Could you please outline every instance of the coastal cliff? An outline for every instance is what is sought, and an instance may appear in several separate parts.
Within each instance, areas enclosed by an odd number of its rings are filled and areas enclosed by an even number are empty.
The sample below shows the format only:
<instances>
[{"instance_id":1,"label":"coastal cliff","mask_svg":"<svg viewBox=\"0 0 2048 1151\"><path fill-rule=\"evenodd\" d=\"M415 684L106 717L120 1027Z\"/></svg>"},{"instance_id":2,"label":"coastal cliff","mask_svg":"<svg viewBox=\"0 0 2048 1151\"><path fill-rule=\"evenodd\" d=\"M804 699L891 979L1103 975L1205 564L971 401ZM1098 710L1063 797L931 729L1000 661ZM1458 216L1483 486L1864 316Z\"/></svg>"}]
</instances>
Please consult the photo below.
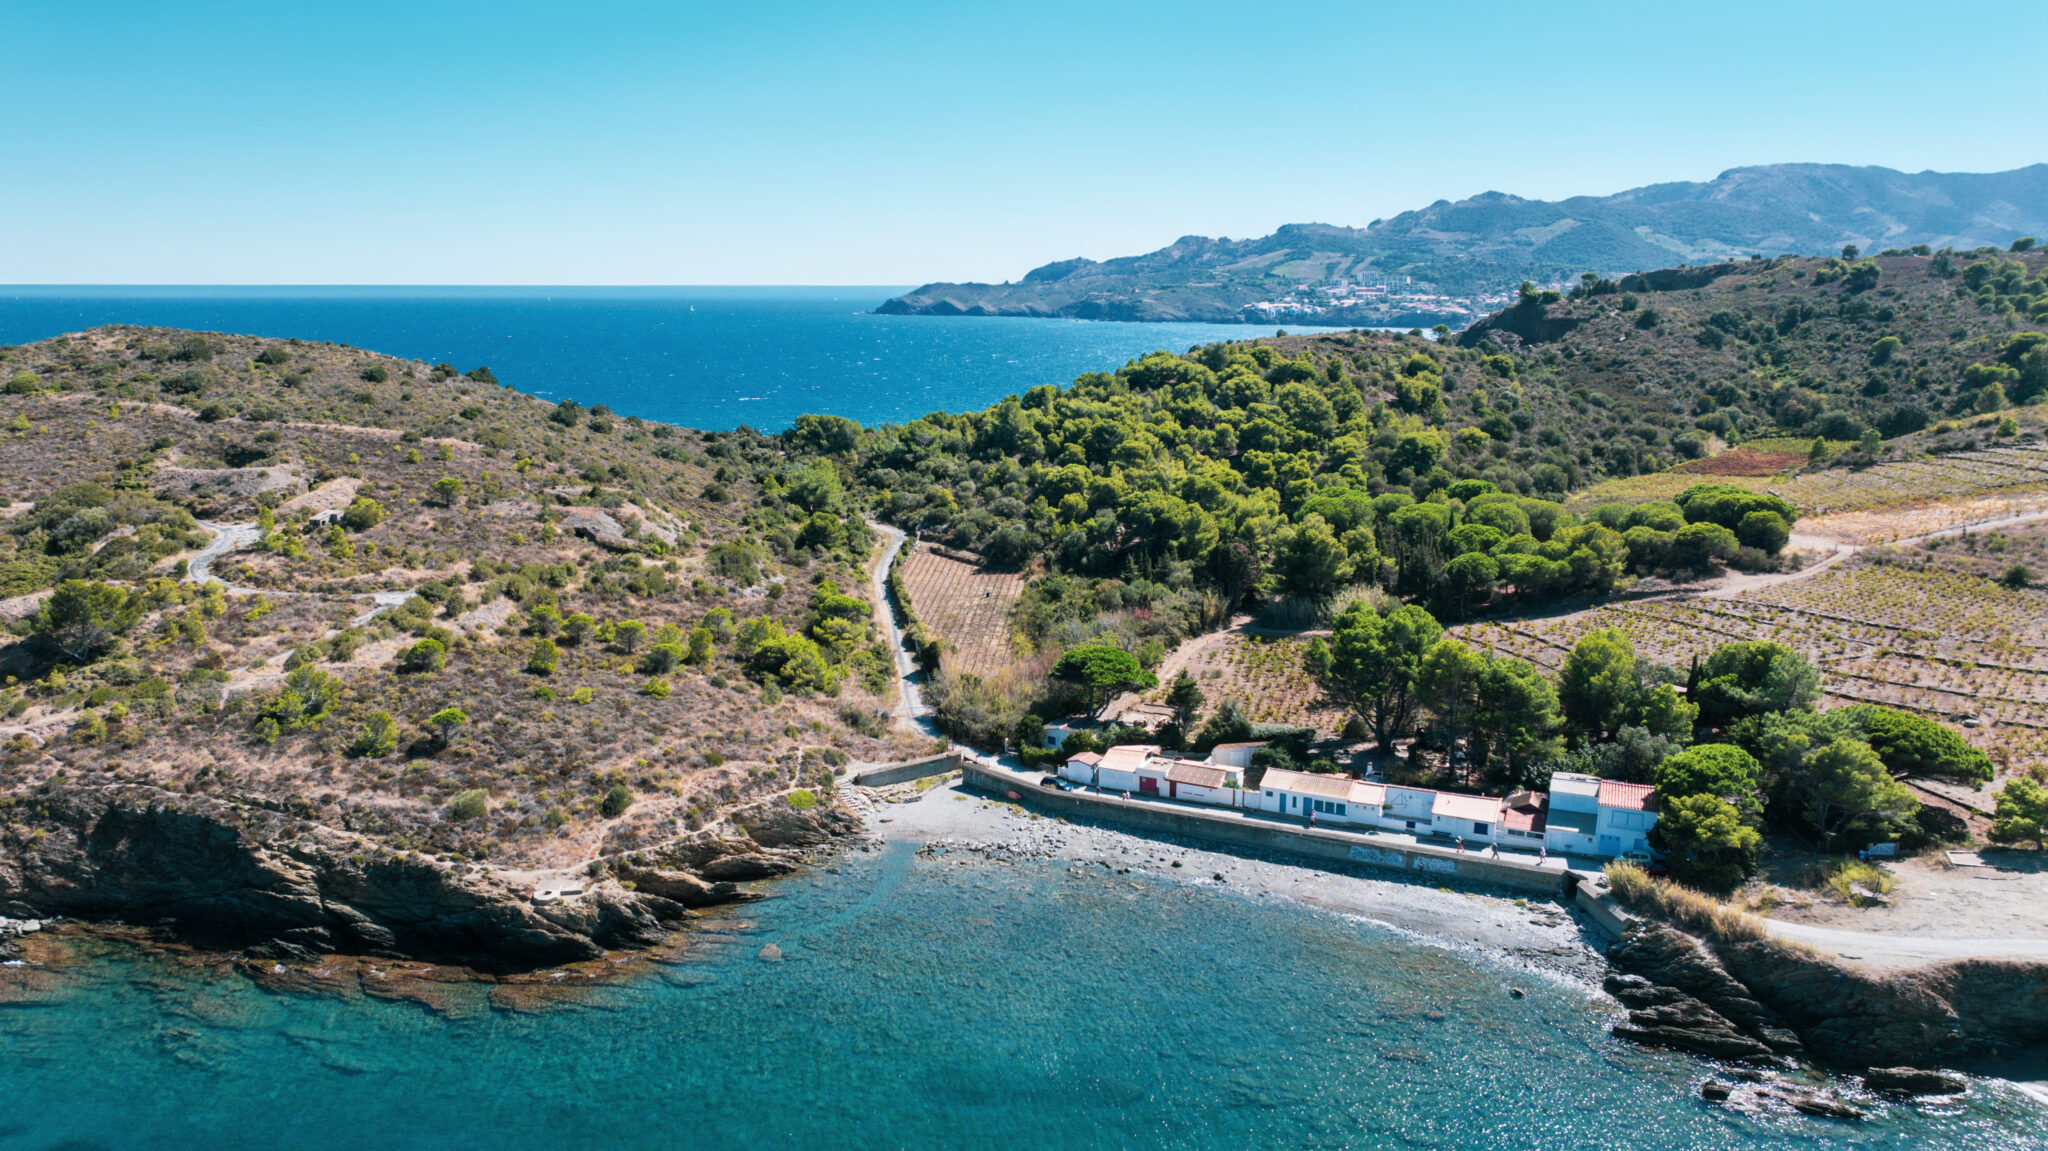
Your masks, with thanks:
<instances>
[{"instance_id":1,"label":"coastal cliff","mask_svg":"<svg viewBox=\"0 0 2048 1151\"><path fill-rule=\"evenodd\" d=\"M1617 1036L1727 1059L1759 1059L1802 1053L1839 1068L1867 1068L1939 1061L2003 1046L2036 1046L2048 1041L2048 965L2016 960L1956 960L1898 974L1885 974L1846 965L1810 951L1770 939L1707 943L1663 924L1632 924L1608 954L1620 974L1609 979L1607 989L1631 1009L1630 1021L1615 1028Z\"/></svg>"},{"instance_id":2,"label":"coastal cliff","mask_svg":"<svg viewBox=\"0 0 2048 1151\"><path fill-rule=\"evenodd\" d=\"M362 841L284 813L207 797L174 797L150 788L58 787L15 809L0 856L0 916L36 919L62 917L164 928L189 943L291 957L335 953L389 956L500 971L526 970L598 958L609 950L656 945L700 907L750 898L734 882L786 873L799 867L798 851L856 831L859 822L830 805L799 812L777 797L733 811L731 825L597 866L565 896L541 897L532 875L365 847Z\"/></svg>"}]
</instances>

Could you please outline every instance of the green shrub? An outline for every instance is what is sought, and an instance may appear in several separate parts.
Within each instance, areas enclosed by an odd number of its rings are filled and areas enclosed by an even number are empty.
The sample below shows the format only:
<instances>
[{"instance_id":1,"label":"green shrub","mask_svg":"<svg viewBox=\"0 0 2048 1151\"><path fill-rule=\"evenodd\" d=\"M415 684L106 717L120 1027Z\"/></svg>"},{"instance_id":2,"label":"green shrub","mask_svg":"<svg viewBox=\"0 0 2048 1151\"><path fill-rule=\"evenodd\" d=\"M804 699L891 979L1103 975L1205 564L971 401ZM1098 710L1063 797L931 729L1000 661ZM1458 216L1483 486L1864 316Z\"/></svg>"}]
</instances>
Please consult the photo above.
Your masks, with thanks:
<instances>
[{"instance_id":1,"label":"green shrub","mask_svg":"<svg viewBox=\"0 0 2048 1151\"><path fill-rule=\"evenodd\" d=\"M386 511L377 500L361 495L354 498L341 517L341 525L352 531L364 531L376 526L386 517Z\"/></svg>"},{"instance_id":2,"label":"green shrub","mask_svg":"<svg viewBox=\"0 0 2048 1151\"><path fill-rule=\"evenodd\" d=\"M670 682L664 678L657 676L646 681L640 689L642 694L657 699L665 699L669 697L672 690Z\"/></svg>"},{"instance_id":3,"label":"green shrub","mask_svg":"<svg viewBox=\"0 0 2048 1151\"><path fill-rule=\"evenodd\" d=\"M380 710L370 714L361 731L350 745L351 754L363 757L380 757L389 754L396 749L400 731L395 719L387 712Z\"/></svg>"},{"instance_id":4,"label":"green shrub","mask_svg":"<svg viewBox=\"0 0 2048 1151\"><path fill-rule=\"evenodd\" d=\"M787 798L790 806L796 810L801 811L808 810L816 806L819 801L815 793L806 788L798 788L791 792Z\"/></svg>"},{"instance_id":5,"label":"green shrub","mask_svg":"<svg viewBox=\"0 0 2048 1151\"><path fill-rule=\"evenodd\" d=\"M446 646L439 640L432 638L423 638L409 648L402 659L401 668L409 672L434 672L442 669L446 662Z\"/></svg>"},{"instance_id":6,"label":"green shrub","mask_svg":"<svg viewBox=\"0 0 2048 1151\"><path fill-rule=\"evenodd\" d=\"M451 799L446 809L447 819L461 823L483 817L488 811L488 792L483 789L470 789L459 793Z\"/></svg>"},{"instance_id":7,"label":"green shrub","mask_svg":"<svg viewBox=\"0 0 2048 1151\"><path fill-rule=\"evenodd\" d=\"M630 808L634 801L632 793L622 784L614 784L605 794L599 803L599 811L606 818L616 818Z\"/></svg>"},{"instance_id":8,"label":"green shrub","mask_svg":"<svg viewBox=\"0 0 2048 1151\"><path fill-rule=\"evenodd\" d=\"M550 675L555 671L559 660L559 648L549 639L539 639L535 644L526 666L526 671L531 674Z\"/></svg>"}]
</instances>

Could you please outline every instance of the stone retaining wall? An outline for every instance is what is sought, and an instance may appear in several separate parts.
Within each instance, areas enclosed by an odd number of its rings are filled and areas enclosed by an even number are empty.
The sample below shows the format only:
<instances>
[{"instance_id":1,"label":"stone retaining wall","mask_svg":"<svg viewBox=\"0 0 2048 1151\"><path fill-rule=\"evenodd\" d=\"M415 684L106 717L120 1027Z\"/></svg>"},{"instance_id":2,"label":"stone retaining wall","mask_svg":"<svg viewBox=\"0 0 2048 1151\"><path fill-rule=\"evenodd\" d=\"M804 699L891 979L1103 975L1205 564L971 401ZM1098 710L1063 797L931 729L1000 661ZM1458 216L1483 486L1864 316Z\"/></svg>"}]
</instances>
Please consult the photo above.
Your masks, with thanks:
<instances>
[{"instance_id":1,"label":"stone retaining wall","mask_svg":"<svg viewBox=\"0 0 2048 1151\"><path fill-rule=\"evenodd\" d=\"M922 759L871 768L851 776L851 782L858 786L873 787L885 786L952 772L961 768L964 759L956 752L948 752Z\"/></svg>"},{"instance_id":2,"label":"stone retaining wall","mask_svg":"<svg viewBox=\"0 0 2048 1151\"><path fill-rule=\"evenodd\" d=\"M1491 884L1553 896L1564 893L1565 872L1512 860L1393 843L1348 833L1263 822L1156 801L1128 801L1082 792L1055 791L970 761L962 764L965 784L978 790L1000 794L1013 792L1034 808L1135 829L1195 838L1229 846L1282 852L1317 860L1364 864L1421 878Z\"/></svg>"}]
</instances>

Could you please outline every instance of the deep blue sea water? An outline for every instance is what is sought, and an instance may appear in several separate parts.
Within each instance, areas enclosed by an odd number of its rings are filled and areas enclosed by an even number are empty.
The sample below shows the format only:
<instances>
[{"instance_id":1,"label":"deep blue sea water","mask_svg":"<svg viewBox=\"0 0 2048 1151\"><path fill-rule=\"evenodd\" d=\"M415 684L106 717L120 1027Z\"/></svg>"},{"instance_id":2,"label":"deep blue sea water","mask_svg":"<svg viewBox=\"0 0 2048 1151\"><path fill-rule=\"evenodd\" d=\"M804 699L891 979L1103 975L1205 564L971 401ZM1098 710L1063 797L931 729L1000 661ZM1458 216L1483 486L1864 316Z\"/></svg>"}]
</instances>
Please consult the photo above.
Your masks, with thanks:
<instances>
[{"instance_id":1,"label":"deep blue sea water","mask_svg":"<svg viewBox=\"0 0 2048 1151\"><path fill-rule=\"evenodd\" d=\"M1148 351L1273 334L1275 329L1243 325L1107 323L1058 319L876 316L871 310L902 288L475 289L368 288L0 288L0 344L17 344L114 322L341 342L403 357L491 368L501 382L532 394L608 405L625 414L719 431L743 424L768 432L783 430L798 414L829 411L868 424L909 419L932 412L973 410L1040 384L1067 384L1084 371L1111 370Z\"/></svg>"},{"instance_id":2,"label":"deep blue sea water","mask_svg":"<svg viewBox=\"0 0 2048 1151\"><path fill-rule=\"evenodd\" d=\"M269 992L228 971L209 974L142 959L74 968L72 992L53 1003L0 1009L0 1149L166 1148L421 1151L448 1149L829 1148L1397 1148L1401 1149L2040 1148L2048 1145L2042 1113L2009 1088L1985 1083L1962 1108L1879 1104L1864 1124L1735 1113L1697 1100L1703 1066L1684 1056L1633 1049L1606 1035L1607 1011L1585 993L1295 904L1051 863L1010 866L916 858L910 843L780 885L777 899L745 909L754 928L731 946L626 987L600 990L592 1006L547 1014L437 1017L413 1005ZM770 964L755 957L771 941L787 958Z\"/></svg>"}]
</instances>

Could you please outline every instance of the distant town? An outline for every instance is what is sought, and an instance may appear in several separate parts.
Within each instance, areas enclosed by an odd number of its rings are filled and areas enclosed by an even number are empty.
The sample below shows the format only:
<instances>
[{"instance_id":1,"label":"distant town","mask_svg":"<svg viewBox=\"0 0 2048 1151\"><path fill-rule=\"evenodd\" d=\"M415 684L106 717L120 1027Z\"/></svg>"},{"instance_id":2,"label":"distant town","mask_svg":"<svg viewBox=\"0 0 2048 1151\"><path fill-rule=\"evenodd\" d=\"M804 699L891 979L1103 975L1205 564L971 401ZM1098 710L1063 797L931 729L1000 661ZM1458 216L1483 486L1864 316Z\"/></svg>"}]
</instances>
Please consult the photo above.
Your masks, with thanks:
<instances>
[{"instance_id":1,"label":"distant town","mask_svg":"<svg viewBox=\"0 0 2048 1151\"><path fill-rule=\"evenodd\" d=\"M1264 321L1294 320L1335 322L1384 326L1400 321L1413 322L1416 317L1434 317L1453 327L1462 327L1513 302L1518 284L1477 294L1453 295L1437 292L1432 285L1415 283L1412 277L1392 276L1373 279L1339 279L1326 284L1302 284L1286 296L1249 303L1243 307L1248 316ZM1540 286L1562 287L1561 283Z\"/></svg>"}]
</instances>

